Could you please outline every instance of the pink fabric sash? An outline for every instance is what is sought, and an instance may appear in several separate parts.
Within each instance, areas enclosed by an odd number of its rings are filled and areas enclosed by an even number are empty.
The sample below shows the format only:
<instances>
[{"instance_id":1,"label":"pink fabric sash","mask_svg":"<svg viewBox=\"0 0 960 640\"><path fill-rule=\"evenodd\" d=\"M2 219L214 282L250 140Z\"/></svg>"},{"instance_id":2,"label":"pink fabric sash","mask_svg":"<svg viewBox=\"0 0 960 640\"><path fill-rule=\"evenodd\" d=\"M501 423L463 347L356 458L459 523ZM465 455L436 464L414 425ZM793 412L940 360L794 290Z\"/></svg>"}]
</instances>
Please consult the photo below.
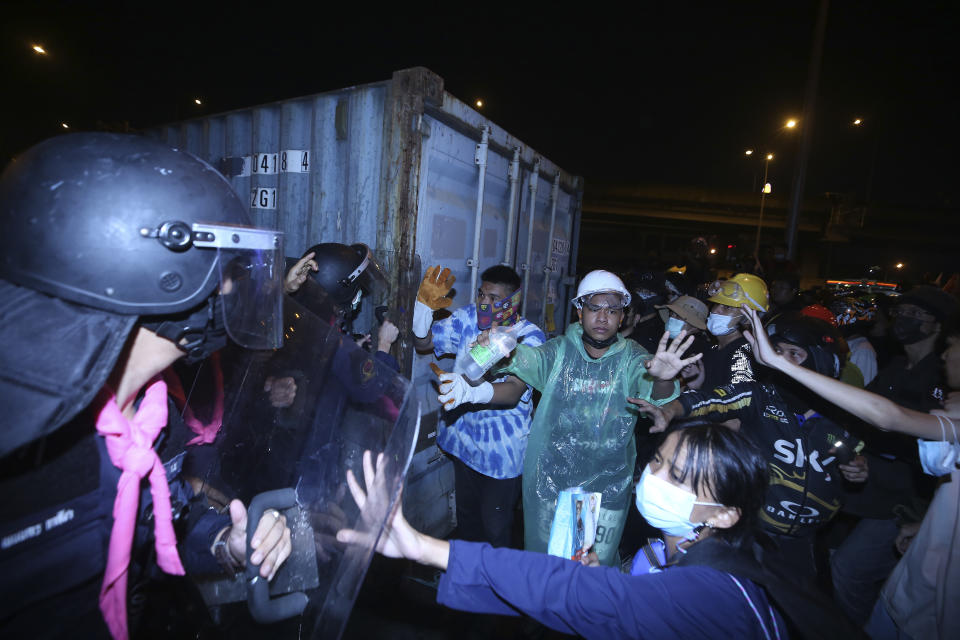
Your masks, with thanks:
<instances>
[{"instance_id":1,"label":"pink fabric sash","mask_svg":"<svg viewBox=\"0 0 960 640\"><path fill-rule=\"evenodd\" d=\"M168 386L168 393L182 410L184 423L198 436L189 441L187 445L209 444L213 443L222 425L224 396L223 373L220 363L219 353L213 353L208 362L212 368L214 387L214 403L213 414L209 423L205 423L198 419L189 405L183 387L179 378L170 367L163 372L163 377Z\"/></svg>"},{"instance_id":2,"label":"pink fabric sash","mask_svg":"<svg viewBox=\"0 0 960 640\"><path fill-rule=\"evenodd\" d=\"M167 574L184 575L184 570L176 550L176 539L172 523L170 496L164 467L152 446L154 441L167 422L167 387L162 380L156 377L148 388L133 419L128 421L122 414L112 393L106 400L96 422L97 432L104 437L111 462L122 471L113 510L114 521L110 538L107 564L99 600L104 619L113 637L125 640L128 636L126 609L128 569L139 501L141 479L149 475L151 493L153 498L155 544L158 564Z\"/></svg>"}]
</instances>

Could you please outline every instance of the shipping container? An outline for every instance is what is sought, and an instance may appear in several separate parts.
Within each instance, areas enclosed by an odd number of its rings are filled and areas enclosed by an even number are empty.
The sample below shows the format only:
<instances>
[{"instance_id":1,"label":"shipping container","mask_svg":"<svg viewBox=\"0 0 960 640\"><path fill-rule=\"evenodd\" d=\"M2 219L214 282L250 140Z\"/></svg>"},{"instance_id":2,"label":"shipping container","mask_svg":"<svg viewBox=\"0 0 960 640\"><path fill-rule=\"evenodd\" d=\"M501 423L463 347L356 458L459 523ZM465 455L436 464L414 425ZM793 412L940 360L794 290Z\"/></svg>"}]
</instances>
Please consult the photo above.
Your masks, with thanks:
<instances>
[{"instance_id":1,"label":"shipping container","mask_svg":"<svg viewBox=\"0 0 960 640\"><path fill-rule=\"evenodd\" d=\"M443 79L423 67L394 72L392 79L178 122L150 130L148 134L206 160L226 175L239 195L249 203L256 224L284 231L286 255L299 256L310 246L319 242L364 243L371 247L387 271L391 286L390 317L402 331L397 347L403 373L414 381L424 411L420 443L409 473L404 507L413 525L438 535L450 531L453 521L453 468L435 446L438 404L429 365L433 355L415 354L409 338L413 304L424 267L440 264L451 269L457 278L453 308L474 302L481 271L500 262L514 267L524 279L524 315L554 336L570 322L583 183L443 89ZM366 308L356 322L359 327L372 326L372 309ZM453 362L440 362L448 370Z\"/></svg>"}]
</instances>

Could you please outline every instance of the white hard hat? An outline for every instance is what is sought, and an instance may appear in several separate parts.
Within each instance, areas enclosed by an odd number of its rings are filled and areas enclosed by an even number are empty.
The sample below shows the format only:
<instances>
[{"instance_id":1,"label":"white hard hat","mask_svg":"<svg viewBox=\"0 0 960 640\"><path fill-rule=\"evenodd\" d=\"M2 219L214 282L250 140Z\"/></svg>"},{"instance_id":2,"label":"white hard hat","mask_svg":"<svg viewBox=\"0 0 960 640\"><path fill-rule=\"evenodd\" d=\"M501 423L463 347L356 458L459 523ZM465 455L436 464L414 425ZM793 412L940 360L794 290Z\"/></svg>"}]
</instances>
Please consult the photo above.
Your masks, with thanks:
<instances>
[{"instance_id":1,"label":"white hard hat","mask_svg":"<svg viewBox=\"0 0 960 640\"><path fill-rule=\"evenodd\" d=\"M579 283L576 296L572 301L575 307L579 309L582 307L582 299L598 293L615 293L622 296L624 306L630 305L631 295L620 278L616 275L608 271L602 270L596 270L588 273Z\"/></svg>"}]
</instances>

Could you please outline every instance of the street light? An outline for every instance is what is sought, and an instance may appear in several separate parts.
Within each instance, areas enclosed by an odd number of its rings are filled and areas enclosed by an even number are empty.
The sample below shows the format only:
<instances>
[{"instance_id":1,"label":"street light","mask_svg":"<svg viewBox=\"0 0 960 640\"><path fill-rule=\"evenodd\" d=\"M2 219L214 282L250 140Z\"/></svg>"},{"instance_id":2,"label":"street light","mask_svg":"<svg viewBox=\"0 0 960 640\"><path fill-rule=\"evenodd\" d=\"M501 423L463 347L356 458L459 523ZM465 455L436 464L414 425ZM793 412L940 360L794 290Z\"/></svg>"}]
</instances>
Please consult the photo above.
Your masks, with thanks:
<instances>
[{"instance_id":1,"label":"street light","mask_svg":"<svg viewBox=\"0 0 960 640\"><path fill-rule=\"evenodd\" d=\"M904 263L900 262L897 262L895 266L898 270L902 269L904 267Z\"/></svg>"},{"instance_id":2,"label":"street light","mask_svg":"<svg viewBox=\"0 0 960 640\"><path fill-rule=\"evenodd\" d=\"M748 149L744 152L746 156L751 156L754 152L754 150L752 149Z\"/></svg>"},{"instance_id":3,"label":"street light","mask_svg":"<svg viewBox=\"0 0 960 640\"><path fill-rule=\"evenodd\" d=\"M33 51L39 55L47 55L47 51L40 45L35 43L32 47Z\"/></svg>"},{"instance_id":4,"label":"street light","mask_svg":"<svg viewBox=\"0 0 960 640\"><path fill-rule=\"evenodd\" d=\"M795 128L798 122L794 119L790 119L786 121L785 126L790 129Z\"/></svg>"},{"instance_id":5,"label":"street light","mask_svg":"<svg viewBox=\"0 0 960 640\"><path fill-rule=\"evenodd\" d=\"M858 126L862 125L863 121L861 118L857 118L853 120L853 124L854 126Z\"/></svg>"},{"instance_id":6,"label":"street light","mask_svg":"<svg viewBox=\"0 0 960 640\"><path fill-rule=\"evenodd\" d=\"M760 240L763 220L765 201L766 195L772 191L771 186L767 179L768 175L769 163L774 157L774 153L767 153L765 157L764 168L763 188L761 192L760 208L759 213L758 226L756 235L754 256L759 261L759 254Z\"/></svg>"},{"instance_id":7,"label":"street light","mask_svg":"<svg viewBox=\"0 0 960 640\"><path fill-rule=\"evenodd\" d=\"M61 127L65 129L69 129L70 128L68 124L64 122L62 122L61 125Z\"/></svg>"},{"instance_id":8,"label":"street light","mask_svg":"<svg viewBox=\"0 0 960 640\"><path fill-rule=\"evenodd\" d=\"M479 100L476 100L475 104L477 108L481 108L485 105L484 104L482 100L478 99Z\"/></svg>"},{"instance_id":9,"label":"street light","mask_svg":"<svg viewBox=\"0 0 960 640\"><path fill-rule=\"evenodd\" d=\"M194 100L194 101L196 105L202 105L202 101L198 98Z\"/></svg>"}]
</instances>

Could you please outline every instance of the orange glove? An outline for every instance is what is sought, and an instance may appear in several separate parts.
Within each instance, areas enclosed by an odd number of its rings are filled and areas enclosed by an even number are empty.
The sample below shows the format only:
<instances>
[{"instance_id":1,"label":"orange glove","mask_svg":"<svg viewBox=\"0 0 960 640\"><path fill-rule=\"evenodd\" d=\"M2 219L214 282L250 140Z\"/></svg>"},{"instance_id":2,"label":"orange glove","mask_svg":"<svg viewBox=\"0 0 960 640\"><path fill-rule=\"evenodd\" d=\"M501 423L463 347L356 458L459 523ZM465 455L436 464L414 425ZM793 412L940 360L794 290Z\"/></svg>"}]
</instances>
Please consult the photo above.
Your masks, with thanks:
<instances>
[{"instance_id":1,"label":"orange glove","mask_svg":"<svg viewBox=\"0 0 960 640\"><path fill-rule=\"evenodd\" d=\"M417 300L435 311L450 306L454 300L447 297L456 280L455 276L451 274L450 269L437 266L427 268L417 294Z\"/></svg>"}]
</instances>

